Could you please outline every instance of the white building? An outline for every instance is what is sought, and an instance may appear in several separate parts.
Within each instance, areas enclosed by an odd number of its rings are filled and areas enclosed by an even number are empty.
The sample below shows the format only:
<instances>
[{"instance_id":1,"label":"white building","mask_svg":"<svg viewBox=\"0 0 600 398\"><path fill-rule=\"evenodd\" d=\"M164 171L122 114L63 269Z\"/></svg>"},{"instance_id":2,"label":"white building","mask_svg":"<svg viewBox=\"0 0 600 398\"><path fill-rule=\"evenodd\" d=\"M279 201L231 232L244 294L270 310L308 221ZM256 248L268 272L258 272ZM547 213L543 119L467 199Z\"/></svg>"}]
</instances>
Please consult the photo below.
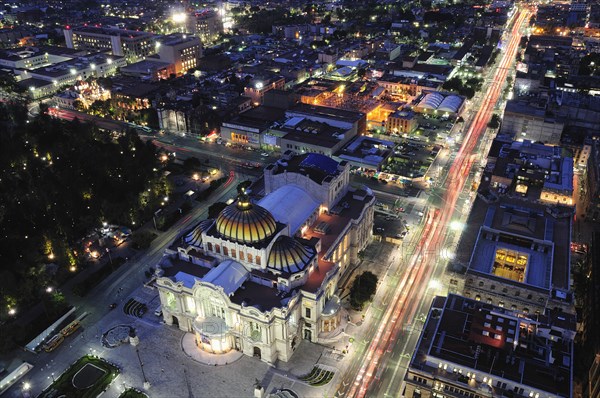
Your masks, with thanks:
<instances>
[{"instance_id":1,"label":"white building","mask_svg":"<svg viewBox=\"0 0 600 398\"><path fill-rule=\"evenodd\" d=\"M223 210L216 219L203 220L195 228L181 236L168 250L160 266L162 275L157 281L165 322L195 334L198 349L218 354L236 350L270 363L280 360L288 361L302 338L315 342L342 327L342 307L336 293L338 280L343 271L370 242L375 198L369 190L351 188L348 183L349 165L318 154L297 155L289 151L275 164L269 165L265 173L265 196L254 204L245 194Z\"/></svg>"}]
</instances>

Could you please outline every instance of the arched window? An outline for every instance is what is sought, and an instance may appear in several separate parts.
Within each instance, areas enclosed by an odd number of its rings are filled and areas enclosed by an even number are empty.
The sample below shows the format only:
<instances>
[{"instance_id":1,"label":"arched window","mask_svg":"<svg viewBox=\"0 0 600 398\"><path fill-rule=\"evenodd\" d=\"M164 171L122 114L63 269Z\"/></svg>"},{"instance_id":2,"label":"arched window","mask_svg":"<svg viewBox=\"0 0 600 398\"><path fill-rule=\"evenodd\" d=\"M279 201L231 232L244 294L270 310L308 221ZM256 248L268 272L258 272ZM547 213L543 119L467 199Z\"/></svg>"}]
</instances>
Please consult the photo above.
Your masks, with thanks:
<instances>
[{"instance_id":1,"label":"arched window","mask_svg":"<svg viewBox=\"0 0 600 398\"><path fill-rule=\"evenodd\" d=\"M224 246L223 249L223 253L226 257L227 256L229 255L228 248Z\"/></svg>"},{"instance_id":2,"label":"arched window","mask_svg":"<svg viewBox=\"0 0 600 398\"><path fill-rule=\"evenodd\" d=\"M216 246L215 244L215 252L220 254L221 252L220 247L221 246L217 244Z\"/></svg>"},{"instance_id":3,"label":"arched window","mask_svg":"<svg viewBox=\"0 0 600 398\"><path fill-rule=\"evenodd\" d=\"M208 251L212 251L213 250L213 246L212 243L208 242L210 243L207 243L207 245Z\"/></svg>"},{"instance_id":4,"label":"arched window","mask_svg":"<svg viewBox=\"0 0 600 398\"><path fill-rule=\"evenodd\" d=\"M245 259L245 255L244 252L240 251L239 254L239 258L240 260L244 260Z\"/></svg>"},{"instance_id":5,"label":"arched window","mask_svg":"<svg viewBox=\"0 0 600 398\"><path fill-rule=\"evenodd\" d=\"M237 250L233 249L231 251L231 256L232 258L236 258L236 251Z\"/></svg>"},{"instance_id":6,"label":"arched window","mask_svg":"<svg viewBox=\"0 0 600 398\"><path fill-rule=\"evenodd\" d=\"M247 261L251 263L253 262L253 258L252 254L247 254Z\"/></svg>"},{"instance_id":7,"label":"arched window","mask_svg":"<svg viewBox=\"0 0 600 398\"><path fill-rule=\"evenodd\" d=\"M261 263L261 258L258 254L255 258L255 263L258 265L262 264Z\"/></svg>"}]
</instances>

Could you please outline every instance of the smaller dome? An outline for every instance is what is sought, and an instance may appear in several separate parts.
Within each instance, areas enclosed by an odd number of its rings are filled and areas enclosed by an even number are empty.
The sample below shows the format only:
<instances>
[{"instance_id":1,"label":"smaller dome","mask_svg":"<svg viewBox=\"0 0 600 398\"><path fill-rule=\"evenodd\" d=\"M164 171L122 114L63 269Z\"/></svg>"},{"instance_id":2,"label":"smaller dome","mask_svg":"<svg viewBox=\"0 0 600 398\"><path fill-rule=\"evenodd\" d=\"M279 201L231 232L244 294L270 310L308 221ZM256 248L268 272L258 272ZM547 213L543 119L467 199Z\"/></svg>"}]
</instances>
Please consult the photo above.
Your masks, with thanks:
<instances>
[{"instance_id":1,"label":"smaller dome","mask_svg":"<svg viewBox=\"0 0 600 398\"><path fill-rule=\"evenodd\" d=\"M293 238L286 236L280 236L273 245L268 258L267 267L289 273L293 273L301 271L309 264L314 256L314 251L307 248Z\"/></svg>"},{"instance_id":2,"label":"smaller dome","mask_svg":"<svg viewBox=\"0 0 600 398\"><path fill-rule=\"evenodd\" d=\"M183 237L183 241L187 244L197 247L201 247L202 239L202 233L208 230L213 223L213 219L207 219L202 221L198 224L187 234Z\"/></svg>"}]
</instances>

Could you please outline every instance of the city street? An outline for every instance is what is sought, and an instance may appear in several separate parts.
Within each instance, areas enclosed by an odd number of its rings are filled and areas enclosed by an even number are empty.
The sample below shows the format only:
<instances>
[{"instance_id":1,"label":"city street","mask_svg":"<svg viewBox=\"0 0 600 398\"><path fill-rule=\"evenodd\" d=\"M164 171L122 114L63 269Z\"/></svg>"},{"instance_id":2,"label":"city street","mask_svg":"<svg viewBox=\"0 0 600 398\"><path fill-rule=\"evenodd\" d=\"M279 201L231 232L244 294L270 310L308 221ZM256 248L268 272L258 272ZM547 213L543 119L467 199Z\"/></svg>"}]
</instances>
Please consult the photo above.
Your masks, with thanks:
<instances>
[{"instance_id":1,"label":"city street","mask_svg":"<svg viewBox=\"0 0 600 398\"><path fill-rule=\"evenodd\" d=\"M462 144L449 170L441 199L442 206L436 210L430 210L425 226L414 249L403 257L407 264L407 269L397 283L383 281L372 306L386 309L381 315L372 317L372 326L365 329L371 331L370 335L360 336L356 341L364 341L365 345L352 350L347 360L349 366L337 387L336 396L397 396L402 393L402 380L408 361L416 343L419 323L414 316L424 314L427 310L437 284L431 282L443 272L442 265L448 261L443 258L447 246L446 239L451 231L450 226L458 199L470 175L480 141L487 130L487 124L500 97L508 71L511 67L520 41L520 30L529 18L529 12L521 9L516 15L509 27L511 34L493 79L482 91L482 100L475 103L479 106L472 118L466 120L467 129ZM397 272L402 272L403 266L396 264Z\"/></svg>"}]
</instances>

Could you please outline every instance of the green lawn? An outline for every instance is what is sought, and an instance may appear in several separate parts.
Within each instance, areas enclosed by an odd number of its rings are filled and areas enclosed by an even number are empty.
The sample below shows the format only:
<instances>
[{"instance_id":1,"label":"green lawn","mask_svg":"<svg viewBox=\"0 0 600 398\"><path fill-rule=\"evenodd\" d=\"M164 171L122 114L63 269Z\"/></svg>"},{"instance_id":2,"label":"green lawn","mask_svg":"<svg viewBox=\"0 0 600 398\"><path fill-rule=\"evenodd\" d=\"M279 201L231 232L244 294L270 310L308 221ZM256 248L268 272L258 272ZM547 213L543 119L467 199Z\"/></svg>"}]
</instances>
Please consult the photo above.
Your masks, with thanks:
<instances>
[{"instance_id":1,"label":"green lawn","mask_svg":"<svg viewBox=\"0 0 600 398\"><path fill-rule=\"evenodd\" d=\"M104 391L119 373L119 369L115 366L99 358L91 356L84 356L77 361L61 375L45 390L38 396L41 398L47 398L65 396L71 398L94 398ZM74 387L73 380L76 374L76 384L82 388Z\"/></svg>"},{"instance_id":2,"label":"green lawn","mask_svg":"<svg viewBox=\"0 0 600 398\"><path fill-rule=\"evenodd\" d=\"M132 388L130 388L126 390L118 397L121 398L148 398L148 395Z\"/></svg>"}]
</instances>

